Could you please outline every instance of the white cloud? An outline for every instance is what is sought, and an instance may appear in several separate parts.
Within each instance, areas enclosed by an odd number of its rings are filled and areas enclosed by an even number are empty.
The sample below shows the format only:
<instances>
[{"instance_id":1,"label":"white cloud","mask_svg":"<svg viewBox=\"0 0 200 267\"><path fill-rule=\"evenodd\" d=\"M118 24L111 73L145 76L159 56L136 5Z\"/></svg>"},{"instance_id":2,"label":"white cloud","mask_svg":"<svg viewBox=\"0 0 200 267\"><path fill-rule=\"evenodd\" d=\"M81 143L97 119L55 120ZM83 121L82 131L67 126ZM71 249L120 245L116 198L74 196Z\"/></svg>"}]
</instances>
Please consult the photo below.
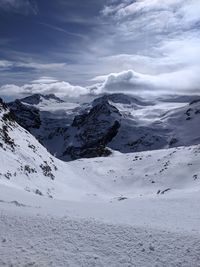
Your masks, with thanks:
<instances>
[{"instance_id":1,"label":"white cloud","mask_svg":"<svg viewBox=\"0 0 200 267\"><path fill-rule=\"evenodd\" d=\"M57 80L50 77L41 77L40 79L36 80L31 83L22 85L23 86L18 86L13 84L9 84L1 86L0 89L0 93L2 96L9 97L17 97L25 95L29 95L37 93L44 94L44 95L53 93L59 97L79 97L77 96L88 94L90 90L87 88L79 86L71 85L70 83L63 81L57 81Z\"/></svg>"},{"instance_id":2,"label":"white cloud","mask_svg":"<svg viewBox=\"0 0 200 267\"><path fill-rule=\"evenodd\" d=\"M26 69L32 68L38 70L52 70L65 67L68 64L64 63L45 63L27 62L19 62L3 60L0 60L0 69L4 69L21 68L28 68Z\"/></svg>"},{"instance_id":3,"label":"white cloud","mask_svg":"<svg viewBox=\"0 0 200 267\"><path fill-rule=\"evenodd\" d=\"M39 79L35 80L34 80L30 83L37 84L49 84L58 82L58 80L51 77L45 76L40 77Z\"/></svg>"},{"instance_id":4,"label":"white cloud","mask_svg":"<svg viewBox=\"0 0 200 267\"><path fill-rule=\"evenodd\" d=\"M149 21L149 24L145 25L141 25L148 27L154 25L157 21L158 23L157 27L162 28L162 29L170 26L173 27L175 23L176 28L181 26L181 29L186 28L199 21L200 2L196 0L161 0L163 1L157 0L132 0L128 1L124 0L119 4L115 4L108 6L107 5L101 13L105 16L112 16L116 21L120 20L124 22L128 22L128 19L133 20L139 21L139 23L145 21ZM153 17L155 20L150 21ZM168 24L164 25L165 21Z\"/></svg>"},{"instance_id":5,"label":"white cloud","mask_svg":"<svg viewBox=\"0 0 200 267\"><path fill-rule=\"evenodd\" d=\"M11 67L12 67L13 63L12 65L12 62L5 60L0 60L0 69L7 69Z\"/></svg>"},{"instance_id":6,"label":"white cloud","mask_svg":"<svg viewBox=\"0 0 200 267\"><path fill-rule=\"evenodd\" d=\"M173 93L177 90L190 91L200 89L199 71L200 67L200 1L194 0L123 0L119 1L110 1L110 5L106 6L102 11L102 16L114 25L110 30L110 34L113 44L110 50L114 51L114 54L106 56L103 60L109 65L114 72L122 72L127 69L132 69L134 74L138 73L134 79L134 84L138 85L138 77L144 79L144 86L147 82L147 77L152 88L157 89L159 84L161 91L167 87L169 92ZM120 82L125 86L132 84L131 79L127 82L127 76L125 80Z\"/></svg>"},{"instance_id":7,"label":"white cloud","mask_svg":"<svg viewBox=\"0 0 200 267\"><path fill-rule=\"evenodd\" d=\"M19 63L14 63L14 65L12 66L16 67L31 68L41 70L46 70L44 69L49 70L54 69L66 67L65 66L68 64L64 63L44 63L46 64L38 63L31 62L29 63L23 63L17 62Z\"/></svg>"},{"instance_id":8,"label":"white cloud","mask_svg":"<svg viewBox=\"0 0 200 267\"><path fill-rule=\"evenodd\" d=\"M197 69L192 68L180 69L182 70L167 73L163 73L158 75L151 75L138 73L132 70L125 71L118 73L113 73L108 75L96 77L92 80L98 82L98 92L127 92L135 94L153 94L162 93L167 94L171 93L170 90L174 90L175 92L180 94L188 92L189 89L191 93L198 93L199 89L196 84L200 84L200 76L196 76L196 71L200 72L200 68L197 67Z\"/></svg>"}]
</instances>

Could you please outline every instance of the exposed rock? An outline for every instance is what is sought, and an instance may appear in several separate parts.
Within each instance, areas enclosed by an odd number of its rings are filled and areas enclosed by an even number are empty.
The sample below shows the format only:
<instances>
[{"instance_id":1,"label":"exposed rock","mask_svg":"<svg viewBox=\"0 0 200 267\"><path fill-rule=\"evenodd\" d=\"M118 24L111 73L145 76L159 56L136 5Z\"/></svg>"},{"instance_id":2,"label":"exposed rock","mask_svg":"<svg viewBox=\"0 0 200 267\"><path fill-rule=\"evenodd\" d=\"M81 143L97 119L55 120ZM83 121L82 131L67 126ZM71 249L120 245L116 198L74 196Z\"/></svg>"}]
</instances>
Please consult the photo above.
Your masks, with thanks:
<instances>
[{"instance_id":1,"label":"exposed rock","mask_svg":"<svg viewBox=\"0 0 200 267\"><path fill-rule=\"evenodd\" d=\"M111 151L107 148L103 146L99 145L101 146L95 147L91 147L87 148L81 147L75 147L71 146L67 148L66 153L65 151L64 156L70 155L70 158L73 160L81 158L86 158L101 157L105 157L111 155Z\"/></svg>"},{"instance_id":2,"label":"exposed rock","mask_svg":"<svg viewBox=\"0 0 200 267\"><path fill-rule=\"evenodd\" d=\"M11 111L15 116L15 119L21 126L27 130L29 130L32 128L40 128L41 122L39 110L33 106L28 106L24 104L19 100L17 100L13 102L8 104L9 107Z\"/></svg>"},{"instance_id":3,"label":"exposed rock","mask_svg":"<svg viewBox=\"0 0 200 267\"><path fill-rule=\"evenodd\" d=\"M64 152L64 156L69 156L73 159L82 157L105 156L109 155L110 151L105 146L117 135L120 125L121 115L119 111L106 100L99 104L98 104L92 108L89 112L85 114L76 116L71 126L68 131L68 138L67 143L68 143L66 151Z\"/></svg>"}]
</instances>

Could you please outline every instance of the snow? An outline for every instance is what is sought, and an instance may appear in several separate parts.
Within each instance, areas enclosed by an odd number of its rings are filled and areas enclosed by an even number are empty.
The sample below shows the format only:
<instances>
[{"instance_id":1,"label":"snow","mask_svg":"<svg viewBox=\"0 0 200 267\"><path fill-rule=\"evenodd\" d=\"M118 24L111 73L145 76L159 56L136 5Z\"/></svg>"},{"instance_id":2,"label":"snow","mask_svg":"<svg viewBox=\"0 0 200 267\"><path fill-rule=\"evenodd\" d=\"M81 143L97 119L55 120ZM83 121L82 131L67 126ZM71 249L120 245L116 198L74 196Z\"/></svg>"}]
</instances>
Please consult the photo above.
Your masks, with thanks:
<instances>
[{"instance_id":1,"label":"snow","mask_svg":"<svg viewBox=\"0 0 200 267\"><path fill-rule=\"evenodd\" d=\"M0 184L0 266L60 266L101 266L126 267L130 266L143 267L161 266L200 267L200 211L199 207L200 199L200 145L125 154L114 151L110 157L106 158L81 159L71 162L63 162L55 158L29 133L13 121L7 121L2 117L10 111L0 106L0 129L6 129L7 143L4 133L0 131ZM181 106L177 110L178 117L185 107ZM162 120L168 121L168 113ZM13 140L13 147L11 144L8 140Z\"/></svg>"},{"instance_id":2,"label":"snow","mask_svg":"<svg viewBox=\"0 0 200 267\"><path fill-rule=\"evenodd\" d=\"M157 195L159 190L162 192L170 187L170 191L189 190L200 190L200 146L193 146L191 147L183 147L145 152L125 154L122 154L116 151L110 158L89 159L79 160L78 163L79 168L76 169L77 161L69 163L79 176L91 183L96 184L97 188L103 192L107 192L112 196L120 196L131 197L149 195ZM87 174L92 172L92 178Z\"/></svg>"},{"instance_id":3,"label":"snow","mask_svg":"<svg viewBox=\"0 0 200 267\"><path fill-rule=\"evenodd\" d=\"M39 197L11 188L1 188L0 213L0 240L1 244L0 253L0 266L142 266L175 266L196 267L200 266L200 234L199 221L200 217L199 206L199 194L190 194L159 198L139 198L121 202L117 201L110 203L72 202L61 200L53 200L43 197Z\"/></svg>"},{"instance_id":4,"label":"snow","mask_svg":"<svg viewBox=\"0 0 200 267\"><path fill-rule=\"evenodd\" d=\"M93 221L86 221L82 220L76 221L66 218L57 219L49 217L15 215L3 212L1 215L1 238L0 265L3 266L98 266L142 266L186 266L200 266L199 262L200 240L199 236L191 235L183 235L150 229L145 229L134 227L122 226L106 224Z\"/></svg>"}]
</instances>

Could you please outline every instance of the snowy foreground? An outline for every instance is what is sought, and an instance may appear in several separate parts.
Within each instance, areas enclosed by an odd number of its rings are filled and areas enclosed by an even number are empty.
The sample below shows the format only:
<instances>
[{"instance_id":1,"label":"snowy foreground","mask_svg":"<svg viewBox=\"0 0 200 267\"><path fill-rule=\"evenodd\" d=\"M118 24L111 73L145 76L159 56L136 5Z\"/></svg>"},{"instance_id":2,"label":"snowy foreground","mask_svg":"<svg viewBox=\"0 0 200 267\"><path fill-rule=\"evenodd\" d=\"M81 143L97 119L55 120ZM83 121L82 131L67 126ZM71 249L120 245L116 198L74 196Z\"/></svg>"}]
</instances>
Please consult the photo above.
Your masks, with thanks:
<instances>
[{"instance_id":1,"label":"snowy foreground","mask_svg":"<svg viewBox=\"0 0 200 267\"><path fill-rule=\"evenodd\" d=\"M143 266L192 266L196 267L200 266L200 229L199 225L200 217L199 203L200 199L199 192L183 193L159 197L144 197L121 201L104 202L100 203L92 202L71 202L64 200L55 200L37 196L12 188L1 186L0 215L0 240L1 244L0 253L0 266Z\"/></svg>"}]
</instances>

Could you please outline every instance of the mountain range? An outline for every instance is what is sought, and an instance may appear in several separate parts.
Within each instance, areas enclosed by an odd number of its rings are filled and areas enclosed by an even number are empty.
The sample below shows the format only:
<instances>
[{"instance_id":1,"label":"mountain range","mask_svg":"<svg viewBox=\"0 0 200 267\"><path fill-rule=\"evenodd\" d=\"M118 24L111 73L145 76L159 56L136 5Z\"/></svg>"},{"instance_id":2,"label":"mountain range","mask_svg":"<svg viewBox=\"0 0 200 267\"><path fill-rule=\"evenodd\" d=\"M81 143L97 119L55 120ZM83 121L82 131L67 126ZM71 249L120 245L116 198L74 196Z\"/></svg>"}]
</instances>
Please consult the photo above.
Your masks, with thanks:
<instances>
[{"instance_id":1,"label":"mountain range","mask_svg":"<svg viewBox=\"0 0 200 267\"><path fill-rule=\"evenodd\" d=\"M114 150L124 153L146 151L181 146L186 146L198 144L200 140L198 133L198 126L200 119L200 100L187 97L156 99L149 101L144 99L123 94L113 94L101 96L87 103L69 102L64 101L53 95L48 95L44 96L36 94L7 104L13 114L14 112L16 121L38 139L41 144L46 147L49 152L60 159L67 161L76 159L103 156L108 155Z\"/></svg>"}]
</instances>

